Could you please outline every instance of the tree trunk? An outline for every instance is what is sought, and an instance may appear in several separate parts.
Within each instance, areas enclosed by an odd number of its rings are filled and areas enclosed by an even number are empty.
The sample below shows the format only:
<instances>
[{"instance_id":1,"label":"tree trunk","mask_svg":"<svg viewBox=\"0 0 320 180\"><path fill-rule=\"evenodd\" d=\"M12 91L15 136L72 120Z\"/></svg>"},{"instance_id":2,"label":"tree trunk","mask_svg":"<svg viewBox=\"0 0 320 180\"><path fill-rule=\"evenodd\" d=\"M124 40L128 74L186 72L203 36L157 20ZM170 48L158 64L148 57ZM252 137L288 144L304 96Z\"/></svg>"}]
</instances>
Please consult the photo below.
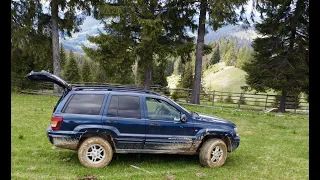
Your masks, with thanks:
<instances>
[{"instance_id":1,"label":"tree trunk","mask_svg":"<svg viewBox=\"0 0 320 180\"><path fill-rule=\"evenodd\" d=\"M53 74L59 77L60 77L60 58L59 47L59 43L58 24L58 7L57 0L52 0L51 3L51 13L52 19L51 17L52 27L52 41L53 59ZM54 92L62 92L61 87L55 84L54 85Z\"/></svg>"},{"instance_id":2,"label":"tree trunk","mask_svg":"<svg viewBox=\"0 0 320 180\"><path fill-rule=\"evenodd\" d=\"M145 88L146 90L150 90L151 82L151 70L152 72L151 67L149 64L145 70Z\"/></svg>"},{"instance_id":3,"label":"tree trunk","mask_svg":"<svg viewBox=\"0 0 320 180\"><path fill-rule=\"evenodd\" d=\"M139 83L138 80L138 60L139 62L138 56L135 61L135 67L134 72L135 80L135 84L137 87Z\"/></svg>"},{"instance_id":4,"label":"tree trunk","mask_svg":"<svg viewBox=\"0 0 320 180\"><path fill-rule=\"evenodd\" d=\"M198 32L197 42L196 55L195 69L194 84L192 92L191 103L195 104L199 104L200 102L200 95L202 67L202 55L204 43L205 30L206 10L207 4L207 0L201 0L200 9L199 23Z\"/></svg>"},{"instance_id":5,"label":"tree trunk","mask_svg":"<svg viewBox=\"0 0 320 180\"><path fill-rule=\"evenodd\" d=\"M285 101L286 103L287 92L283 90L281 95L280 102L279 111L283 113L285 112Z\"/></svg>"}]
</instances>

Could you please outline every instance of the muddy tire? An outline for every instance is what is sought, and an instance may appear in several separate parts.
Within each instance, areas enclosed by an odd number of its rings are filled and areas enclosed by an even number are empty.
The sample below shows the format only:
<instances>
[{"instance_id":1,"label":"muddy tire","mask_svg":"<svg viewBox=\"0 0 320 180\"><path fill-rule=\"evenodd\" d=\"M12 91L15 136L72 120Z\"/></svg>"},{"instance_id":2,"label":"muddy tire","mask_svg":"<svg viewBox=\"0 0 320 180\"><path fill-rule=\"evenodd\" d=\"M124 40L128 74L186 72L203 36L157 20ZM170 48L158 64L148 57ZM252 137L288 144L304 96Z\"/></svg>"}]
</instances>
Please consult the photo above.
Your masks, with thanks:
<instances>
[{"instance_id":1,"label":"muddy tire","mask_svg":"<svg viewBox=\"0 0 320 180\"><path fill-rule=\"evenodd\" d=\"M200 150L199 157L200 162L203 166L211 168L214 168L222 166L225 162L227 157L227 147L224 141L220 139L214 139L216 138L212 139L208 139L207 141L205 141Z\"/></svg>"},{"instance_id":2,"label":"muddy tire","mask_svg":"<svg viewBox=\"0 0 320 180\"><path fill-rule=\"evenodd\" d=\"M80 146L78 150L78 158L81 164L86 167L89 168L101 168L106 166L111 162L113 154L113 151L111 145L104 139L100 137L92 137L85 139Z\"/></svg>"}]
</instances>

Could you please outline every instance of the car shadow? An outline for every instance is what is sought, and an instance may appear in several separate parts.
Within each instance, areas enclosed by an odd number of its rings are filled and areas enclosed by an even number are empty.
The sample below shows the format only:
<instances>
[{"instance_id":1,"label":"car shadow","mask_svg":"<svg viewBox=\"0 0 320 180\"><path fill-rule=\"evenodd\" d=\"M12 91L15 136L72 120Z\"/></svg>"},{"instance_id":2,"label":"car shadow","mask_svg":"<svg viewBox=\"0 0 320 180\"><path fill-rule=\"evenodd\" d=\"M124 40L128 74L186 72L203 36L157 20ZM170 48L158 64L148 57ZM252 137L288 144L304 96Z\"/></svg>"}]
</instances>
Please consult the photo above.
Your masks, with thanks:
<instances>
[{"instance_id":1,"label":"car shadow","mask_svg":"<svg viewBox=\"0 0 320 180\"><path fill-rule=\"evenodd\" d=\"M114 154L113 160L110 164L110 165L120 163L129 163L133 164L144 163L149 163L166 164L171 163L178 164L176 163L191 164L199 164L199 160L197 155L187 155L169 154Z\"/></svg>"},{"instance_id":2,"label":"car shadow","mask_svg":"<svg viewBox=\"0 0 320 180\"><path fill-rule=\"evenodd\" d=\"M117 154L115 153L110 164L107 166L115 166L123 164L130 164L135 165L143 163L143 164L147 163L156 164L167 164L165 165L172 164L176 164L174 165L180 164L189 165L199 165L199 159L198 155L189 155L167 154L148 154L140 153L142 154L137 153L127 154ZM71 151L65 150L67 151L60 152L60 158L62 162L67 162L69 163L81 165L78 159L78 156L76 151Z\"/></svg>"}]
</instances>

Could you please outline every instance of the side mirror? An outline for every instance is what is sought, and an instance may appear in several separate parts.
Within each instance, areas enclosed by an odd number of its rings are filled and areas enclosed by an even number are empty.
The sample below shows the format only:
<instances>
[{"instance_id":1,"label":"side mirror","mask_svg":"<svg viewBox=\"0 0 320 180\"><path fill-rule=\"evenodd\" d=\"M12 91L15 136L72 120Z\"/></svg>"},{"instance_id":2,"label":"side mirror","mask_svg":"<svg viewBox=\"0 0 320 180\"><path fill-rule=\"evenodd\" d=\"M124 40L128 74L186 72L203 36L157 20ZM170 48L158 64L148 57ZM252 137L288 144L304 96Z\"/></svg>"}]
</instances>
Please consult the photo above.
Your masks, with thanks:
<instances>
[{"instance_id":1,"label":"side mirror","mask_svg":"<svg viewBox=\"0 0 320 180\"><path fill-rule=\"evenodd\" d=\"M186 121L187 123L187 118L185 114L182 114L180 118L180 121L185 123Z\"/></svg>"}]
</instances>

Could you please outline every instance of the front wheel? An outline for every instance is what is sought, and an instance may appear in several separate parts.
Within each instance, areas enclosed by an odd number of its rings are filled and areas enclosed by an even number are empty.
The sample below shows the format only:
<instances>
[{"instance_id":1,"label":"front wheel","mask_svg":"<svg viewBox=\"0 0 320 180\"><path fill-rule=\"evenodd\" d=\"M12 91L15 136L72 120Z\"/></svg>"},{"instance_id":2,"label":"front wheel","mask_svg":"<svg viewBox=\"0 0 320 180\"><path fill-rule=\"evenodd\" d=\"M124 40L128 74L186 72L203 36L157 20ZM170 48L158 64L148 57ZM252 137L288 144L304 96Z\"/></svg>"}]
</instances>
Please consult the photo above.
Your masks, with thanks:
<instances>
[{"instance_id":1,"label":"front wheel","mask_svg":"<svg viewBox=\"0 0 320 180\"><path fill-rule=\"evenodd\" d=\"M80 163L84 166L88 168L101 168L108 165L111 162L113 154L113 151L111 146L107 141L100 137L92 137L84 140L80 146L78 150L78 156Z\"/></svg>"},{"instance_id":2,"label":"front wheel","mask_svg":"<svg viewBox=\"0 0 320 180\"><path fill-rule=\"evenodd\" d=\"M206 141L205 141L201 148L199 156L200 163L205 166L211 168L219 167L223 165L225 163L227 156L227 147L224 141L220 139L210 139Z\"/></svg>"}]
</instances>

